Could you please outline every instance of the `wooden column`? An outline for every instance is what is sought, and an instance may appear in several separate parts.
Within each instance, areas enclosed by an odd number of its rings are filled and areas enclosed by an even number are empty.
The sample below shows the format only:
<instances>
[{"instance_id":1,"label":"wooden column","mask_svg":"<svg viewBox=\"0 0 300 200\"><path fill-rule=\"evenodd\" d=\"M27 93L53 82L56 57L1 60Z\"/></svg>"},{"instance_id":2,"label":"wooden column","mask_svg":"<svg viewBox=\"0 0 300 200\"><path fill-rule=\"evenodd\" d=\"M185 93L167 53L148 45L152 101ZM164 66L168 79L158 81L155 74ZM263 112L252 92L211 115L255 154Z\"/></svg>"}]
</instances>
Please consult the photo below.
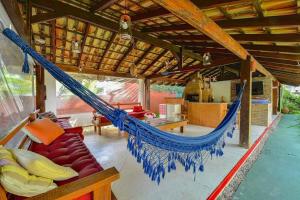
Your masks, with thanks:
<instances>
[{"instance_id":1,"label":"wooden column","mask_svg":"<svg viewBox=\"0 0 300 200\"><path fill-rule=\"evenodd\" d=\"M150 88L151 82L150 84L150 79L146 79L145 82L145 104L146 110L150 110Z\"/></svg>"},{"instance_id":2,"label":"wooden column","mask_svg":"<svg viewBox=\"0 0 300 200\"><path fill-rule=\"evenodd\" d=\"M40 112L45 112L45 105L46 93L46 89L44 77L44 67L43 69L40 65L36 65L35 67L36 75L36 109L40 109Z\"/></svg>"},{"instance_id":3,"label":"wooden column","mask_svg":"<svg viewBox=\"0 0 300 200\"><path fill-rule=\"evenodd\" d=\"M252 77L251 62L251 58L249 55L246 60L242 61L241 72L241 83L242 83L247 80L246 84L241 103L240 120L240 144L242 147L249 148L250 146L251 123L251 105L252 93L251 95L252 87Z\"/></svg>"}]
</instances>

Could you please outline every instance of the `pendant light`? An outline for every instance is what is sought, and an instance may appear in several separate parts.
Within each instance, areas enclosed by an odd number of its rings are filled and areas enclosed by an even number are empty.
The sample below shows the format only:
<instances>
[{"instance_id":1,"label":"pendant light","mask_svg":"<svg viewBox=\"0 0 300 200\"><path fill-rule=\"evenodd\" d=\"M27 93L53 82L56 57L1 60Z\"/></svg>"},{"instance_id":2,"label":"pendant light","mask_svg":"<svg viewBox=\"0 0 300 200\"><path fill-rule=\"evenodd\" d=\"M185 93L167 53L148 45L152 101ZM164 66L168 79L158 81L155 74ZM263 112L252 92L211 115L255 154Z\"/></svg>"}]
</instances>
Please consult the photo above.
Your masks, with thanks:
<instances>
[{"instance_id":1,"label":"pendant light","mask_svg":"<svg viewBox=\"0 0 300 200\"><path fill-rule=\"evenodd\" d=\"M75 53L79 54L81 51L80 47L81 49L81 45L79 41L75 40L76 41L72 41L72 52Z\"/></svg>"},{"instance_id":2,"label":"pendant light","mask_svg":"<svg viewBox=\"0 0 300 200\"><path fill-rule=\"evenodd\" d=\"M203 54L203 64L204 66L212 64L211 63L211 54L208 52L207 52Z\"/></svg>"},{"instance_id":3,"label":"pendant light","mask_svg":"<svg viewBox=\"0 0 300 200\"><path fill-rule=\"evenodd\" d=\"M124 8L125 6L124 14L120 16L119 26L119 30L120 38L123 40L132 40L132 25L131 18L126 12L127 7L126 0L125 0L125 4Z\"/></svg>"}]
</instances>

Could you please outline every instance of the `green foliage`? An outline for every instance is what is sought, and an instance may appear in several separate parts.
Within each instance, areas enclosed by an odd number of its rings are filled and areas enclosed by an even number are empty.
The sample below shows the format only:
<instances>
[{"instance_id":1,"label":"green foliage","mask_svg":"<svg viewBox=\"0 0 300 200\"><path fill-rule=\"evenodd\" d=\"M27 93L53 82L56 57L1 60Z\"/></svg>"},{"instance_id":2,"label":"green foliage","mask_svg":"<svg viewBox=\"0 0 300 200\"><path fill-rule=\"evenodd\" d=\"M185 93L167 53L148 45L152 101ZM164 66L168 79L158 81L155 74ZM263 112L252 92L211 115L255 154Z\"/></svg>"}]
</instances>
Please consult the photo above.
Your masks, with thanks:
<instances>
[{"instance_id":1,"label":"green foliage","mask_svg":"<svg viewBox=\"0 0 300 200\"><path fill-rule=\"evenodd\" d=\"M7 74L9 73L5 74L5 78L7 82L7 83L10 87L11 91L14 95L32 95L32 81L30 76L27 77L15 74ZM2 91L6 90L5 85L3 84L1 84L0 89Z\"/></svg>"},{"instance_id":2,"label":"green foliage","mask_svg":"<svg viewBox=\"0 0 300 200\"><path fill-rule=\"evenodd\" d=\"M285 88L283 90L283 106L288 108L291 114L300 114L300 95L294 94L290 92L290 91Z\"/></svg>"},{"instance_id":3,"label":"green foliage","mask_svg":"<svg viewBox=\"0 0 300 200\"><path fill-rule=\"evenodd\" d=\"M153 84L152 86L151 84L151 89L155 91L163 92L167 92L176 93L176 97L182 97L184 91L184 87L180 86L176 86L164 85Z\"/></svg>"}]
</instances>

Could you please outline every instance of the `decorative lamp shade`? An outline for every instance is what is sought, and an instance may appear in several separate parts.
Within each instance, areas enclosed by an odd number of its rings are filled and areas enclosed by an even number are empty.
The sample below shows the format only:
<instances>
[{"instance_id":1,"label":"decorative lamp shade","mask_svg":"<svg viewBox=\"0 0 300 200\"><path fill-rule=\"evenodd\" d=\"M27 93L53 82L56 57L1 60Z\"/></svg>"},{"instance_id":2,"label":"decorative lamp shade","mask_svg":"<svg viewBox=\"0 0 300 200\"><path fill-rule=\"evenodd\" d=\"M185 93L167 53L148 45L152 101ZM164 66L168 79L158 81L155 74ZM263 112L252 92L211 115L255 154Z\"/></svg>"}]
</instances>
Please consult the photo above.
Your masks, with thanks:
<instances>
[{"instance_id":1,"label":"decorative lamp shade","mask_svg":"<svg viewBox=\"0 0 300 200\"><path fill-rule=\"evenodd\" d=\"M119 29L120 38L124 40L131 40L132 38L132 26L131 19L129 15L123 14L125 15L121 15L119 25L120 26Z\"/></svg>"},{"instance_id":2,"label":"decorative lamp shade","mask_svg":"<svg viewBox=\"0 0 300 200\"><path fill-rule=\"evenodd\" d=\"M203 55L203 65L210 65L211 63L211 56L209 52L205 53Z\"/></svg>"},{"instance_id":3,"label":"decorative lamp shade","mask_svg":"<svg viewBox=\"0 0 300 200\"><path fill-rule=\"evenodd\" d=\"M73 41L72 44L72 52L75 53L80 53L81 51L80 47L81 49L81 45L79 41Z\"/></svg>"}]
</instances>

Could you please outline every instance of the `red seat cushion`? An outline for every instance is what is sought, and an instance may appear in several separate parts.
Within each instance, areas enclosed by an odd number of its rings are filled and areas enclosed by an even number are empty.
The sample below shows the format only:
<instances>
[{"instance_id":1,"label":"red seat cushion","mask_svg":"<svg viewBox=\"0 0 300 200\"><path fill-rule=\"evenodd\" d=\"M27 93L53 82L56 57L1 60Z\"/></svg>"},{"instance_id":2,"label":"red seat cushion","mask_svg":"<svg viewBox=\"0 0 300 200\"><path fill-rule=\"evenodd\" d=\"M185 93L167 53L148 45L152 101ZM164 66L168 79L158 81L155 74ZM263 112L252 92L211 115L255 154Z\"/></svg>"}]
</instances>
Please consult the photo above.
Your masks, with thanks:
<instances>
[{"instance_id":1,"label":"red seat cushion","mask_svg":"<svg viewBox=\"0 0 300 200\"><path fill-rule=\"evenodd\" d=\"M133 108L133 112L142 112L143 110L142 106L134 106Z\"/></svg>"},{"instance_id":2,"label":"red seat cushion","mask_svg":"<svg viewBox=\"0 0 300 200\"><path fill-rule=\"evenodd\" d=\"M143 118L146 112L147 111L144 111L140 112L129 112L129 115L136 118L140 119Z\"/></svg>"},{"instance_id":3,"label":"red seat cushion","mask_svg":"<svg viewBox=\"0 0 300 200\"><path fill-rule=\"evenodd\" d=\"M36 143L32 143L29 149L30 150L37 153L42 155L48 158L59 165L66 166L70 167L79 173L79 176L63 181L57 181L56 184L58 185L62 185L93 174L102 171L103 169L90 152L83 142L80 134L76 133L65 133L59 137L53 142L49 145L45 145ZM87 194L77 200L91 200L93 195Z\"/></svg>"}]
</instances>

